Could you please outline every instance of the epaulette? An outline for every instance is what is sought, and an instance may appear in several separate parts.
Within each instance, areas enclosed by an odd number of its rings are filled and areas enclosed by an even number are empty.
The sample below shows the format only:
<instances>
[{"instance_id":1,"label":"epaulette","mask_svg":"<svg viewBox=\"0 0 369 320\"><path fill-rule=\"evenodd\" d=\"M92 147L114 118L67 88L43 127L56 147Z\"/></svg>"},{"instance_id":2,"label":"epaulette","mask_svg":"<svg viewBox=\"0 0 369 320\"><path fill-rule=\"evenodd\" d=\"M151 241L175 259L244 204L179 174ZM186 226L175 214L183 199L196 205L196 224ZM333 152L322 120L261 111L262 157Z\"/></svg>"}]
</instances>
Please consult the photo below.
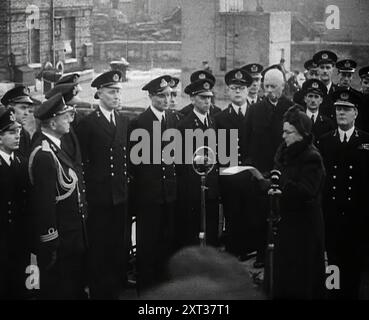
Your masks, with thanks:
<instances>
[{"instance_id":1,"label":"epaulette","mask_svg":"<svg viewBox=\"0 0 369 320\"><path fill-rule=\"evenodd\" d=\"M49 143L47 140L42 140L42 145L41 143L42 151L50 152L52 151Z\"/></svg>"}]
</instances>

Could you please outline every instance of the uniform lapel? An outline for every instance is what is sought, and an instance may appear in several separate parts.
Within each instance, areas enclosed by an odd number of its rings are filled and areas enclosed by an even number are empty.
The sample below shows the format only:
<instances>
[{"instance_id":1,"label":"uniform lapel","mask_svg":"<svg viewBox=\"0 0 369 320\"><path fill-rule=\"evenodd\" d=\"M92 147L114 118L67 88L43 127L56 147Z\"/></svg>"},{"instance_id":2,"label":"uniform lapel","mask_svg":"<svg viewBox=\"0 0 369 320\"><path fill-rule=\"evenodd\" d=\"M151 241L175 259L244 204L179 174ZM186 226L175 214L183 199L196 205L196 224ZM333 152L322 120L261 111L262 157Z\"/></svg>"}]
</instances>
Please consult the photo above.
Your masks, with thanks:
<instances>
[{"instance_id":1,"label":"uniform lapel","mask_svg":"<svg viewBox=\"0 0 369 320\"><path fill-rule=\"evenodd\" d=\"M240 123L238 115L235 111L231 103L228 107L227 112L229 118L233 124L233 127L237 128L240 127Z\"/></svg>"},{"instance_id":2,"label":"uniform lapel","mask_svg":"<svg viewBox=\"0 0 369 320\"><path fill-rule=\"evenodd\" d=\"M65 151L64 151L54 144L49 138L44 135L42 135L44 140L46 139L49 143L52 150L60 161L66 165L66 166L71 168L74 169L74 166L72 161Z\"/></svg>"},{"instance_id":3,"label":"uniform lapel","mask_svg":"<svg viewBox=\"0 0 369 320\"><path fill-rule=\"evenodd\" d=\"M110 124L103 114L102 113L99 106L95 112L96 118L96 120L98 124L98 126L103 128L109 135L110 136L114 136L114 132L113 132Z\"/></svg>"}]
</instances>

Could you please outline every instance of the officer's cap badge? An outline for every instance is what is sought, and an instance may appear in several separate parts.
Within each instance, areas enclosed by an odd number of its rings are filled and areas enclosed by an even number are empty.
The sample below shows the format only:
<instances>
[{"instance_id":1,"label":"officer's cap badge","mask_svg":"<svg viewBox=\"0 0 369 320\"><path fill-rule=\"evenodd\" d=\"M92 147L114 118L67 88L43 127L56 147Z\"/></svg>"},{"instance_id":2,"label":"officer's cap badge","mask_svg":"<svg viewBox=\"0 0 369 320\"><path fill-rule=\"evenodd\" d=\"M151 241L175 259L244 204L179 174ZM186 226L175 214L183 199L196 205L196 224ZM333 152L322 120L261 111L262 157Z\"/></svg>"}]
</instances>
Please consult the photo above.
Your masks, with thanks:
<instances>
[{"instance_id":1,"label":"officer's cap badge","mask_svg":"<svg viewBox=\"0 0 369 320\"><path fill-rule=\"evenodd\" d=\"M349 94L344 92L344 93L341 94L340 97L342 100L348 100L349 98Z\"/></svg>"},{"instance_id":2,"label":"officer's cap badge","mask_svg":"<svg viewBox=\"0 0 369 320\"><path fill-rule=\"evenodd\" d=\"M210 84L207 82L205 82L203 86L203 87L205 90L209 90L210 88Z\"/></svg>"},{"instance_id":3,"label":"officer's cap badge","mask_svg":"<svg viewBox=\"0 0 369 320\"><path fill-rule=\"evenodd\" d=\"M205 80L206 76L204 73L200 73L199 75L199 79L203 80L204 78Z\"/></svg>"},{"instance_id":4,"label":"officer's cap badge","mask_svg":"<svg viewBox=\"0 0 369 320\"><path fill-rule=\"evenodd\" d=\"M169 83L170 88L171 87L174 87L175 85L175 81L173 80L172 79Z\"/></svg>"},{"instance_id":5,"label":"officer's cap badge","mask_svg":"<svg viewBox=\"0 0 369 320\"><path fill-rule=\"evenodd\" d=\"M73 86L73 90L72 93L74 97L77 93L77 90L78 92L76 85L74 88Z\"/></svg>"},{"instance_id":6,"label":"officer's cap badge","mask_svg":"<svg viewBox=\"0 0 369 320\"><path fill-rule=\"evenodd\" d=\"M258 67L256 65L252 65L251 70L251 72L256 73L258 71Z\"/></svg>"},{"instance_id":7,"label":"officer's cap badge","mask_svg":"<svg viewBox=\"0 0 369 320\"><path fill-rule=\"evenodd\" d=\"M322 59L328 59L328 54L327 53L323 53L322 55Z\"/></svg>"},{"instance_id":8,"label":"officer's cap badge","mask_svg":"<svg viewBox=\"0 0 369 320\"><path fill-rule=\"evenodd\" d=\"M160 88L163 88L168 86L168 82L164 79L162 79L160 84Z\"/></svg>"},{"instance_id":9,"label":"officer's cap badge","mask_svg":"<svg viewBox=\"0 0 369 320\"><path fill-rule=\"evenodd\" d=\"M351 66L351 65L350 61L346 61L344 66L347 68L350 68Z\"/></svg>"},{"instance_id":10,"label":"officer's cap badge","mask_svg":"<svg viewBox=\"0 0 369 320\"><path fill-rule=\"evenodd\" d=\"M113 76L113 80L114 82L118 82L119 80L119 75L115 73Z\"/></svg>"},{"instance_id":11,"label":"officer's cap badge","mask_svg":"<svg viewBox=\"0 0 369 320\"><path fill-rule=\"evenodd\" d=\"M313 82L312 84L312 88L317 89L319 88L319 84L317 82Z\"/></svg>"},{"instance_id":12,"label":"officer's cap badge","mask_svg":"<svg viewBox=\"0 0 369 320\"><path fill-rule=\"evenodd\" d=\"M23 89L23 93L26 95L30 94L29 93L28 89L26 87Z\"/></svg>"},{"instance_id":13,"label":"officer's cap badge","mask_svg":"<svg viewBox=\"0 0 369 320\"><path fill-rule=\"evenodd\" d=\"M235 78L239 80L243 78L243 76L241 72L239 70L237 73L236 71Z\"/></svg>"}]
</instances>

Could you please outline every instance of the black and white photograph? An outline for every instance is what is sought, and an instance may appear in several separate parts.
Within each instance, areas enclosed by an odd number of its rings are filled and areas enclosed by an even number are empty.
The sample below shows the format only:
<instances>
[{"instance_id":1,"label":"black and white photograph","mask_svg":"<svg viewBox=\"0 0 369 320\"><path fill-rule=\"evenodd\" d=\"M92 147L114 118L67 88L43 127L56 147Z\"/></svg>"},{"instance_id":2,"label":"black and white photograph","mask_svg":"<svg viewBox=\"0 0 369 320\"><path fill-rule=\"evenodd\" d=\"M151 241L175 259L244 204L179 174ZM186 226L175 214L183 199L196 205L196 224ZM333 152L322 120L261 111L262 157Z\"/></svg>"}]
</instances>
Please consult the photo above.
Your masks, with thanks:
<instances>
[{"instance_id":1,"label":"black and white photograph","mask_svg":"<svg viewBox=\"0 0 369 320\"><path fill-rule=\"evenodd\" d=\"M0 301L75 300L124 300L137 319L214 316L232 316L232 300L301 300L340 301L369 300L369 0L0 0Z\"/></svg>"}]
</instances>

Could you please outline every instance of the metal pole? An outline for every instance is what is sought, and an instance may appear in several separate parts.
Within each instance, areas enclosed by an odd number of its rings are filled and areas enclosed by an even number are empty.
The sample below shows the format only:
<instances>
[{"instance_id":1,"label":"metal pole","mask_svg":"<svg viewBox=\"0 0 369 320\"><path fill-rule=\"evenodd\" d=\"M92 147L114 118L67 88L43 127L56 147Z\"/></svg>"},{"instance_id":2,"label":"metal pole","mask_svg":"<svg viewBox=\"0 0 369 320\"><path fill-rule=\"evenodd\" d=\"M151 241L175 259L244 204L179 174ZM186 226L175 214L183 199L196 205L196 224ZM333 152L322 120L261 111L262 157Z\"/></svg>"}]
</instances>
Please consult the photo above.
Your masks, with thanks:
<instances>
[{"instance_id":1,"label":"metal pole","mask_svg":"<svg viewBox=\"0 0 369 320\"><path fill-rule=\"evenodd\" d=\"M201 222L200 231L199 235L200 245L204 247L206 246L206 201L205 203L206 191L207 187L206 186L206 176L205 174L201 176Z\"/></svg>"}]
</instances>

